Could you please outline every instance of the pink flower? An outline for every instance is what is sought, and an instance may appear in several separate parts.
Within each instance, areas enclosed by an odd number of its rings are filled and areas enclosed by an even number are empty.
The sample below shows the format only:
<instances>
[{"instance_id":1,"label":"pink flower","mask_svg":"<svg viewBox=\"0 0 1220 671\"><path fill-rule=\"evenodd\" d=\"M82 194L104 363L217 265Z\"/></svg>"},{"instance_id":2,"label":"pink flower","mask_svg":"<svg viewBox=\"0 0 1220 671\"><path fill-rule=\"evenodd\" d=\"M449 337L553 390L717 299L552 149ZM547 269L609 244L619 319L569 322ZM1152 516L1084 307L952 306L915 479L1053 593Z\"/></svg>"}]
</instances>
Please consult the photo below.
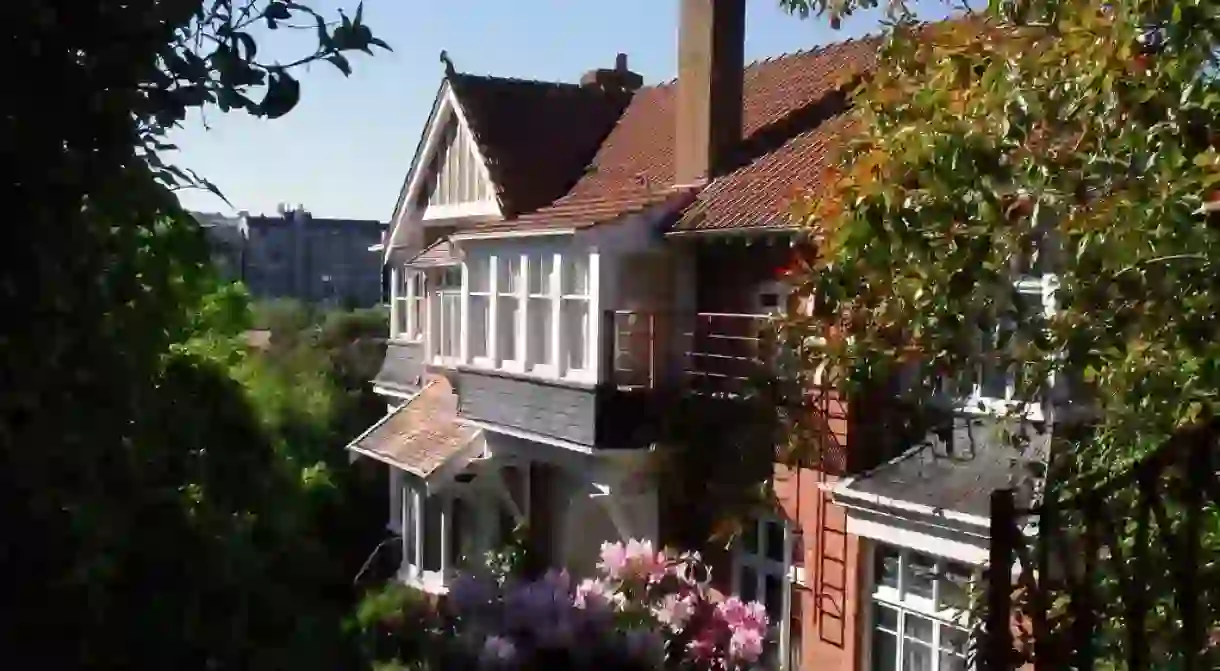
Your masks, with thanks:
<instances>
[{"instance_id":1,"label":"pink flower","mask_svg":"<svg viewBox=\"0 0 1220 671\"><path fill-rule=\"evenodd\" d=\"M731 658L749 663L756 662L763 652L764 636L758 629L743 627L734 630L729 640L729 654Z\"/></svg>"},{"instance_id":2,"label":"pink flower","mask_svg":"<svg viewBox=\"0 0 1220 671\"><path fill-rule=\"evenodd\" d=\"M603 606L609 603L610 594L614 591L601 580L585 579L576 587L573 603L576 608L583 609L591 607Z\"/></svg>"},{"instance_id":3,"label":"pink flower","mask_svg":"<svg viewBox=\"0 0 1220 671\"><path fill-rule=\"evenodd\" d=\"M654 614L658 621L675 632L681 632L693 614L695 606L692 596L680 597L674 594L670 594L663 599L659 607L655 610Z\"/></svg>"},{"instance_id":4,"label":"pink flower","mask_svg":"<svg viewBox=\"0 0 1220 671\"><path fill-rule=\"evenodd\" d=\"M728 598L717 606L716 613L732 628L743 628L764 631L768 624L768 617L764 606L756 601L747 603L742 601L737 597L733 596Z\"/></svg>"},{"instance_id":5,"label":"pink flower","mask_svg":"<svg viewBox=\"0 0 1220 671\"><path fill-rule=\"evenodd\" d=\"M623 575L628 563L627 550L621 542L610 543L606 542L601 545L600 560L597 566L606 576L612 579L619 579Z\"/></svg>"}]
</instances>

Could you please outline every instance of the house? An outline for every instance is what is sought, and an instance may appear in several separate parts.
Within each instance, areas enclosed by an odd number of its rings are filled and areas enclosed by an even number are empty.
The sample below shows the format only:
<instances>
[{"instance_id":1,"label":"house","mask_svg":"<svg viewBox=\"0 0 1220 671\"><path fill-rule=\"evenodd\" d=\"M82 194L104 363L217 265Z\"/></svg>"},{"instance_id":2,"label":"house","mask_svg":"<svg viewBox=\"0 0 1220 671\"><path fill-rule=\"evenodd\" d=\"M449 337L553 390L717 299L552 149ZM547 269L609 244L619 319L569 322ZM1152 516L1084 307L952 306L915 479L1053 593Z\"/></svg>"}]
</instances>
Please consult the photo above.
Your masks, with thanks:
<instances>
[{"instance_id":1,"label":"house","mask_svg":"<svg viewBox=\"0 0 1220 671\"><path fill-rule=\"evenodd\" d=\"M787 211L802 189L818 189L839 148L850 138L846 91L873 63L876 40L849 41L744 65L744 0L681 0L678 79L646 87L621 54L612 68L591 70L577 83L542 82L460 73L444 54L445 73L402 189L383 250L392 278L392 332L384 365L372 384L388 401L388 415L347 446L354 453L386 464L391 499L390 528L401 537L401 580L440 594L453 571L504 541L515 526L526 522L532 558L582 574L592 571L602 541L648 537L687 544L699 541L725 499L715 472L760 469L773 483L776 505L752 508L732 550L715 558L718 583L737 594L764 602L776 626L775 666L790 669L965 669L964 588L987 556L987 489L1005 481L1014 467L989 441L985 415L957 415L952 427L899 442L879 419L886 395L844 399L830 388L761 397L748 392L756 379L782 364L783 347L765 336L772 314L791 307L782 271L803 244ZM774 465L779 412L811 413L822 448L819 461L795 470ZM966 394L978 409L996 385L982 378ZM717 454L744 456L742 464L719 465Z\"/></svg>"},{"instance_id":2,"label":"house","mask_svg":"<svg viewBox=\"0 0 1220 671\"><path fill-rule=\"evenodd\" d=\"M243 212L234 217L208 213L196 213L211 246L213 260L223 278L243 281L256 299L290 298L313 304L336 306L367 307L383 303L383 270L378 251L386 229L386 223L373 220L336 219L315 217L302 207L292 208L282 206L276 216L253 215Z\"/></svg>"}]
</instances>

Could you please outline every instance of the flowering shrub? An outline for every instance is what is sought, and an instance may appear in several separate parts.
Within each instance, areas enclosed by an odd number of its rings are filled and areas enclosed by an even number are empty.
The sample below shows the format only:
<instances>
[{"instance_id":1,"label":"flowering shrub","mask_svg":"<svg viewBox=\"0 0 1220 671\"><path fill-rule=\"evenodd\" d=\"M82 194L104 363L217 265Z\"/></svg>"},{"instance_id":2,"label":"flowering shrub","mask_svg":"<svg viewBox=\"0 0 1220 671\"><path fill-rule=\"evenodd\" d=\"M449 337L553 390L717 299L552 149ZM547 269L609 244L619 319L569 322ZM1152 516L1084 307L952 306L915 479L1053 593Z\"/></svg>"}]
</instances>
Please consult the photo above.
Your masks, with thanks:
<instances>
[{"instance_id":1,"label":"flowering shrub","mask_svg":"<svg viewBox=\"0 0 1220 671\"><path fill-rule=\"evenodd\" d=\"M539 581L499 584L486 578L466 577L453 584L449 598L456 640L454 664L492 669L564 668L631 669L676 669L737 671L757 666L763 651L768 623L763 605L731 597L720 602L713 599L707 584L710 573L696 552L673 555L656 551L650 541L631 540L627 543L607 543L602 546L598 577L573 584L565 572L551 572Z\"/></svg>"}]
</instances>

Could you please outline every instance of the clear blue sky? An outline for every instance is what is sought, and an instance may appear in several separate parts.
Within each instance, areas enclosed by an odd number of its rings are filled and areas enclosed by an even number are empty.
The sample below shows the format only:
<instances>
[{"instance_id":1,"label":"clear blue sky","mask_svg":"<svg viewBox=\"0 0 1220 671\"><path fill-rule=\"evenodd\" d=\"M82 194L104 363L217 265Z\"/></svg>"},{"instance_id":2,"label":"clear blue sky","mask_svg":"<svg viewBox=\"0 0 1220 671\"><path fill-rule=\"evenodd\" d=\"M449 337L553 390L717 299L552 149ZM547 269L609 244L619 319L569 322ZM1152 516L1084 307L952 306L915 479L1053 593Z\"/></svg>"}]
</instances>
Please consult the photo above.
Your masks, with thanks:
<instances>
[{"instance_id":1,"label":"clear blue sky","mask_svg":"<svg viewBox=\"0 0 1220 671\"><path fill-rule=\"evenodd\" d=\"M273 213L278 203L302 204L317 216L388 220L443 73L438 53L445 48L460 71L547 80L576 81L586 69L612 66L616 52L628 53L631 67L651 83L673 78L676 68L676 25L678 0L366 0L364 14L366 21L395 51L352 56L355 73L348 79L328 64L318 64L302 74L303 101L287 116L275 121L256 120L244 114L206 113L207 131L198 116L172 138L182 149L177 162L216 182L236 209ZM821 18L799 19L780 12L777 0L749 0L746 60L754 60L877 31L880 12L853 16L836 32ZM311 34L282 30L261 34L260 55L289 57ZM202 192L185 192L181 198L189 209L231 212L223 201ZM354 8L354 0L314 0L312 6L327 13L340 6ZM947 9L933 0L925 0L921 19L947 15Z\"/></svg>"}]
</instances>

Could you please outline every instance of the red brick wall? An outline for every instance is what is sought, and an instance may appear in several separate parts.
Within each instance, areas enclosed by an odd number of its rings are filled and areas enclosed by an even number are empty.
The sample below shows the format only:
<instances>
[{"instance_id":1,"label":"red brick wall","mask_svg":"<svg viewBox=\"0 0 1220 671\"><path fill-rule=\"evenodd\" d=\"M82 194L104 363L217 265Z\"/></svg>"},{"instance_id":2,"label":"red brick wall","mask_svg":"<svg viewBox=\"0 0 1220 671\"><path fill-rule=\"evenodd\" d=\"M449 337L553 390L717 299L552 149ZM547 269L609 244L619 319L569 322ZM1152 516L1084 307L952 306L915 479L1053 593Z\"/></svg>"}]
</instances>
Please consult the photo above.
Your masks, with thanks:
<instances>
[{"instance_id":1,"label":"red brick wall","mask_svg":"<svg viewBox=\"0 0 1220 671\"><path fill-rule=\"evenodd\" d=\"M821 671L853 671L858 668L859 651L858 618L858 587L861 575L859 538L846 534L846 512L830 501L830 494L823 489L838 478L814 469L791 470L777 464L775 471L775 491L785 514L800 530L800 553L804 566L804 586L794 595L793 614L799 617L802 669ZM797 625L793 622L793 637L797 636Z\"/></svg>"}]
</instances>

